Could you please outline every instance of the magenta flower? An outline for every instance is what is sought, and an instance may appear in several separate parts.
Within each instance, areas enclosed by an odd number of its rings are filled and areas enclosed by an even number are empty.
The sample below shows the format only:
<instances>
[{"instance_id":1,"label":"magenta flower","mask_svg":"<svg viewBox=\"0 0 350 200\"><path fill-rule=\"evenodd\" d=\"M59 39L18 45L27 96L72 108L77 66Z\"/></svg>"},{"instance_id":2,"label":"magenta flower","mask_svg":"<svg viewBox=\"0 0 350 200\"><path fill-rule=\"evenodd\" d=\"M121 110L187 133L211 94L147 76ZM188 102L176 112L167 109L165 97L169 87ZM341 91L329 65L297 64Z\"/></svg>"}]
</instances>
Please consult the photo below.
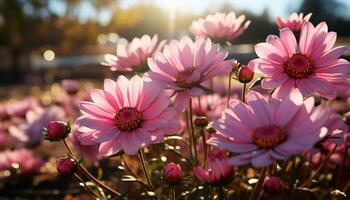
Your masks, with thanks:
<instances>
[{"instance_id":1,"label":"magenta flower","mask_svg":"<svg viewBox=\"0 0 350 200\"><path fill-rule=\"evenodd\" d=\"M41 168L45 163L42 159L38 158L34 155L32 151L25 149L20 149L12 151L8 150L0 153L0 171L7 170L11 168L15 168L19 172L25 174L32 174L37 173L39 172Z\"/></svg>"},{"instance_id":2,"label":"magenta flower","mask_svg":"<svg viewBox=\"0 0 350 200\"><path fill-rule=\"evenodd\" d=\"M289 94L292 90L300 91L306 97L310 96L315 92L326 98L331 99L335 98L338 92L344 90L348 89L349 85L347 81L350 77L350 65L348 61L344 59L338 59L345 52L347 48L343 46L332 48L336 40L336 32L328 32L328 28L326 23L321 23L315 27L309 22L305 22L302 28L298 45L294 35L290 29L282 29L279 37L272 35L268 36L265 43L260 43L255 46L255 51L260 58L253 60L255 67L255 72L263 74L265 77L262 83L262 87L266 89L271 89L276 88L273 96L277 98L282 98Z\"/></svg>"},{"instance_id":3,"label":"magenta flower","mask_svg":"<svg viewBox=\"0 0 350 200\"><path fill-rule=\"evenodd\" d=\"M163 177L166 182L171 185L179 183L183 177L183 173L181 168L180 165L173 162L170 162L164 167L163 172Z\"/></svg>"},{"instance_id":4,"label":"magenta flower","mask_svg":"<svg viewBox=\"0 0 350 200\"><path fill-rule=\"evenodd\" d=\"M250 20L245 22L245 15L241 15L237 17L233 11L228 14L221 13L217 13L214 15L208 15L205 19L201 18L195 21L193 21L189 29L195 36L199 37L210 38L215 41L231 41L239 36L246 30L250 23Z\"/></svg>"},{"instance_id":5,"label":"magenta flower","mask_svg":"<svg viewBox=\"0 0 350 200\"><path fill-rule=\"evenodd\" d=\"M177 119L177 112L168 107L171 99L165 94L163 89L155 83L144 83L139 76L135 75L130 81L121 75L116 82L108 79L104 81L104 90L93 90L91 93L91 98L93 102L82 101L79 105L80 109L83 114L77 121L80 127L78 131L83 132L78 138L82 145L89 145L100 144L99 153L104 156L111 155L121 150L130 155L137 153L138 149L153 143L158 143L162 141L164 134L173 134L180 130L180 125Z\"/></svg>"},{"instance_id":6,"label":"magenta flower","mask_svg":"<svg viewBox=\"0 0 350 200\"><path fill-rule=\"evenodd\" d=\"M195 175L200 181L211 184L215 186L223 185L227 184L232 180L234 172L234 168L230 165L229 166L227 155L226 157L225 151L224 151L216 149L208 153L207 167L204 169L201 167L195 167L194 166L193 171Z\"/></svg>"},{"instance_id":7,"label":"magenta flower","mask_svg":"<svg viewBox=\"0 0 350 200\"><path fill-rule=\"evenodd\" d=\"M131 43L126 45L120 44L117 45L116 55L108 54L105 55L105 62L102 62L102 66L103 65L111 67L111 71L130 71L137 70L137 68L142 67L146 64L147 58L152 57L154 53L164 45L166 41L162 41L157 47L158 37L159 36L155 35L151 38L149 35L145 35L140 38L134 38Z\"/></svg>"},{"instance_id":8,"label":"magenta flower","mask_svg":"<svg viewBox=\"0 0 350 200\"><path fill-rule=\"evenodd\" d=\"M310 17L311 17L312 13L310 13L304 16L303 12L298 15L297 13L293 13L287 18L281 18L280 16L276 16L275 19L277 25L279 29L288 28L294 32L299 31L300 31L304 22L309 21Z\"/></svg>"},{"instance_id":9,"label":"magenta flower","mask_svg":"<svg viewBox=\"0 0 350 200\"><path fill-rule=\"evenodd\" d=\"M303 102L302 96L294 95L281 101L274 99L267 100L266 98L257 92L252 91L247 94L247 101L248 105L238 100L232 100L229 108L225 110L222 117L212 125L218 132L208 140L208 144L225 149L236 154L227 161L233 165L243 165L251 162L255 167L260 167L269 165L275 160L287 160L290 156L310 150L313 146L327 130L323 128L321 122L328 116L318 115L318 119L312 119L307 110L308 108Z\"/></svg>"},{"instance_id":10,"label":"magenta flower","mask_svg":"<svg viewBox=\"0 0 350 200\"><path fill-rule=\"evenodd\" d=\"M181 108L187 103L190 96L200 96L204 92L200 84L205 81L211 79L215 76L228 74L230 72L232 60L224 60L229 53L226 51L220 51L218 44L212 46L210 39L205 40L201 38L193 42L189 37L185 36L179 41L172 40L168 45L165 45L162 53L158 53L152 58L148 58L148 64L151 70L144 75L149 80L158 82L177 92L177 97L175 101L175 106Z\"/></svg>"}]
</instances>

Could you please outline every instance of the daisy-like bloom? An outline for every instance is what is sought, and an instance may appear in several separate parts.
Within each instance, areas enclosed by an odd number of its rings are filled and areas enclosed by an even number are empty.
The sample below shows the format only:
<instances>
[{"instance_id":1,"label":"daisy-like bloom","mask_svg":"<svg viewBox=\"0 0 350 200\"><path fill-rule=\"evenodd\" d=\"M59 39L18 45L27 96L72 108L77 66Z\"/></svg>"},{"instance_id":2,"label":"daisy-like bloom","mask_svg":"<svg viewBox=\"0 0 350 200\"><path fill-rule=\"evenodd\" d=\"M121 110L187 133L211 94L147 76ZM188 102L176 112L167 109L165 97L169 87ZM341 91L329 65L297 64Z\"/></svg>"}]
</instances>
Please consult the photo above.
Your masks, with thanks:
<instances>
[{"instance_id":1,"label":"daisy-like bloom","mask_svg":"<svg viewBox=\"0 0 350 200\"><path fill-rule=\"evenodd\" d=\"M131 155L136 154L139 149L153 143L158 143L162 141L164 134L174 134L179 131L180 125L177 119L177 112L169 107L170 99L159 85L153 82L145 84L139 76L135 75L130 81L125 76L120 76L116 82L107 78L104 83L104 90L95 89L91 93L92 102L84 101L79 104L80 109L83 114L77 121L79 126L79 131L83 133L77 137L82 145L100 145L99 150L100 155L104 156L108 156L123 150L126 154Z\"/></svg>"},{"instance_id":2,"label":"daisy-like bloom","mask_svg":"<svg viewBox=\"0 0 350 200\"><path fill-rule=\"evenodd\" d=\"M296 90L300 92L306 97L310 96L315 92L328 99L334 99L340 91L348 89L350 85L346 82L350 77L350 64L347 60L338 58L348 49L343 46L333 48L336 38L336 32L328 32L327 24L323 22L314 27L310 22L305 22L302 28L298 45L295 37L290 29L282 29L280 32L280 37L273 35L268 36L265 43L260 43L255 46L255 51L260 58L253 60L255 72L263 74L265 77L262 83L262 87L266 89L271 89L276 88L272 96L278 98L283 98L289 94L292 90Z\"/></svg>"},{"instance_id":3,"label":"daisy-like bloom","mask_svg":"<svg viewBox=\"0 0 350 200\"><path fill-rule=\"evenodd\" d=\"M234 168L228 163L228 158L226 155L225 151L214 149L214 150L208 153L207 167L204 169L201 167L195 167L194 166L193 171L196 177L201 181L216 186L226 185L227 184L232 180L234 172Z\"/></svg>"},{"instance_id":4,"label":"daisy-like bloom","mask_svg":"<svg viewBox=\"0 0 350 200\"><path fill-rule=\"evenodd\" d=\"M298 15L298 14L294 12L287 18L281 18L280 16L276 16L275 19L277 25L279 29L288 28L294 32L300 31L304 22L309 21L309 20L312 15L312 13L310 13L304 16L303 12Z\"/></svg>"},{"instance_id":5,"label":"daisy-like bloom","mask_svg":"<svg viewBox=\"0 0 350 200\"><path fill-rule=\"evenodd\" d=\"M242 165L250 163L257 167L267 166L275 160L287 160L290 156L310 150L321 138L320 138L327 130L323 128L321 122L327 117L318 112L318 119L313 119L309 113L301 95L297 93L292 94L290 98L287 98L282 101L275 99L268 99L256 92L252 91L247 94L247 104L237 100L232 100L229 108L225 110L222 117L218 121L214 122L213 127L217 130L217 134L213 135L208 141L208 143L217 147L225 149L236 154L227 161L233 165Z\"/></svg>"},{"instance_id":6,"label":"daisy-like bloom","mask_svg":"<svg viewBox=\"0 0 350 200\"><path fill-rule=\"evenodd\" d=\"M152 57L154 53L158 50L162 48L165 43L165 41L160 42L157 46L158 41L158 37L159 36L155 35L151 38L149 35L145 35L140 38L134 38L130 43L125 45L123 44L118 44L117 46L116 55L108 54L105 55L105 61L100 64L111 67L111 71L132 71L145 66L147 58Z\"/></svg>"},{"instance_id":7,"label":"daisy-like bloom","mask_svg":"<svg viewBox=\"0 0 350 200\"><path fill-rule=\"evenodd\" d=\"M148 59L148 64L151 70L144 75L149 80L155 81L177 92L177 96L175 100L175 106L181 108L187 103L190 96L201 96L204 92L200 83L211 79L215 76L228 74L230 72L232 60L224 60L228 54L228 51L219 51L219 45L215 44L213 47L210 39L206 39L201 38L193 42L187 35L179 41L173 40L167 45L165 45L162 53L157 52L154 57Z\"/></svg>"},{"instance_id":8,"label":"daisy-like bloom","mask_svg":"<svg viewBox=\"0 0 350 200\"><path fill-rule=\"evenodd\" d=\"M219 12L213 15L208 15L205 19L201 18L195 21L193 21L189 29L195 36L199 37L210 38L215 41L231 41L239 36L246 30L250 23L251 20L245 21L245 15L241 15L237 17L235 13L233 12L226 14Z\"/></svg>"},{"instance_id":9,"label":"daisy-like bloom","mask_svg":"<svg viewBox=\"0 0 350 200\"><path fill-rule=\"evenodd\" d=\"M7 170L13 169L20 173L27 174L34 174L40 171L40 168L46 163L43 160L35 156L32 151L25 149L19 149L13 151L7 150L3 152L0 153L0 177L2 176L1 172Z\"/></svg>"}]
</instances>

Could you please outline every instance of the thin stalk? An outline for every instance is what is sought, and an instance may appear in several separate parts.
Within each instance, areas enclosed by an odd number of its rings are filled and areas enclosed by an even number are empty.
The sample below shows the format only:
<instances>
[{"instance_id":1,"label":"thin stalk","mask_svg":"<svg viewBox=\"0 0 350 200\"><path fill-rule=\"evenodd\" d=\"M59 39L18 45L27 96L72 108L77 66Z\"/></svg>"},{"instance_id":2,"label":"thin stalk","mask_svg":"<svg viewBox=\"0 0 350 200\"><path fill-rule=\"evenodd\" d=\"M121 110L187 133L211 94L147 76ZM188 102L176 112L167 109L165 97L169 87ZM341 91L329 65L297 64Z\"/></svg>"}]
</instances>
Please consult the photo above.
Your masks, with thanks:
<instances>
[{"instance_id":1,"label":"thin stalk","mask_svg":"<svg viewBox=\"0 0 350 200\"><path fill-rule=\"evenodd\" d=\"M186 122L186 126L190 135L189 139L190 141L189 140L190 154L191 158L194 159L193 146L192 148L193 143L192 139L193 139L191 134L191 130L189 122L189 115L187 111L187 109L185 114Z\"/></svg>"},{"instance_id":2,"label":"thin stalk","mask_svg":"<svg viewBox=\"0 0 350 200\"><path fill-rule=\"evenodd\" d=\"M201 129L203 136L202 134L202 139L204 150L204 160L203 167L207 166L206 165L207 160L208 148L206 143L206 139L204 129L204 127L201 127Z\"/></svg>"},{"instance_id":3,"label":"thin stalk","mask_svg":"<svg viewBox=\"0 0 350 200\"><path fill-rule=\"evenodd\" d=\"M199 109L199 113L202 114L201 100L200 96L197 97Z\"/></svg>"},{"instance_id":4,"label":"thin stalk","mask_svg":"<svg viewBox=\"0 0 350 200\"><path fill-rule=\"evenodd\" d=\"M245 103L246 87L247 84L245 83L243 84L242 95L242 102Z\"/></svg>"},{"instance_id":5,"label":"thin stalk","mask_svg":"<svg viewBox=\"0 0 350 200\"><path fill-rule=\"evenodd\" d=\"M144 155L142 149L140 149L138 153L139 153L139 156L140 162L142 166L142 168L146 177L149 189L152 191L154 191L154 187L151 181L151 179L147 169L146 163L144 157Z\"/></svg>"},{"instance_id":6,"label":"thin stalk","mask_svg":"<svg viewBox=\"0 0 350 200\"><path fill-rule=\"evenodd\" d=\"M227 105L226 105L228 109L230 100L231 94L231 86L232 78L234 70L232 70L229 75L228 85L227 98Z\"/></svg>"},{"instance_id":7,"label":"thin stalk","mask_svg":"<svg viewBox=\"0 0 350 200\"><path fill-rule=\"evenodd\" d=\"M341 183L341 179L343 175L344 166L345 166L347 159L348 154L348 150L349 146L347 142L346 141L343 157L342 163L340 167L337 179L336 186L337 188L340 187Z\"/></svg>"},{"instance_id":8,"label":"thin stalk","mask_svg":"<svg viewBox=\"0 0 350 200\"><path fill-rule=\"evenodd\" d=\"M125 168L132 176L136 178L138 182L145 186L147 186L147 184L143 182L140 178L141 177L138 177L136 173L133 172L127 163L123 155L120 155L121 158L123 162L123 164Z\"/></svg>"},{"instance_id":9,"label":"thin stalk","mask_svg":"<svg viewBox=\"0 0 350 200\"><path fill-rule=\"evenodd\" d=\"M92 196L98 199L102 199L101 197L88 186L86 184L84 180L76 174L74 174L74 175L78 182L82 183L87 192Z\"/></svg>"},{"instance_id":10,"label":"thin stalk","mask_svg":"<svg viewBox=\"0 0 350 200\"><path fill-rule=\"evenodd\" d=\"M85 175L86 175L91 179L97 184L101 187L107 190L111 193L117 196L120 196L121 194L108 186L104 184L90 173L81 163L78 163L79 168L83 171ZM65 140L66 139L61 140L63 141L65 147L71 156L75 158L75 157L72 151Z\"/></svg>"},{"instance_id":11,"label":"thin stalk","mask_svg":"<svg viewBox=\"0 0 350 200\"><path fill-rule=\"evenodd\" d=\"M252 193L251 194L249 198L249 200L256 200L257 197L256 197L260 192L261 186L262 186L266 175L267 167L263 167L260 173L260 175L259 179L254 188Z\"/></svg>"},{"instance_id":12,"label":"thin stalk","mask_svg":"<svg viewBox=\"0 0 350 200\"><path fill-rule=\"evenodd\" d=\"M314 179L323 168L329 159L330 157L336 149L337 147L337 145L335 145L332 150L328 153L325 159L316 170L315 173L310 176L309 179L302 184L301 185L300 187L304 187Z\"/></svg>"},{"instance_id":13,"label":"thin stalk","mask_svg":"<svg viewBox=\"0 0 350 200\"><path fill-rule=\"evenodd\" d=\"M222 186L220 186L219 189L219 200L225 200L225 194L224 190Z\"/></svg>"},{"instance_id":14,"label":"thin stalk","mask_svg":"<svg viewBox=\"0 0 350 200\"><path fill-rule=\"evenodd\" d=\"M176 193L174 185L172 188L171 186L172 200L176 200Z\"/></svg>"},{"instance_id":15,"label":"thin stalk","mask_svg":"<svg viewBox=\"0 0 350 200\"><path fill-rule=\"evenodd\" d=\"M197 153L195 141L195 135L194 131L193 118L192 103L192 99L190 99L189 104L189 113L190 127L191 131L192 143L193 143L192 145L194 152L195 165L197 165L198 164Z\"/></svg>"}]
</instances>

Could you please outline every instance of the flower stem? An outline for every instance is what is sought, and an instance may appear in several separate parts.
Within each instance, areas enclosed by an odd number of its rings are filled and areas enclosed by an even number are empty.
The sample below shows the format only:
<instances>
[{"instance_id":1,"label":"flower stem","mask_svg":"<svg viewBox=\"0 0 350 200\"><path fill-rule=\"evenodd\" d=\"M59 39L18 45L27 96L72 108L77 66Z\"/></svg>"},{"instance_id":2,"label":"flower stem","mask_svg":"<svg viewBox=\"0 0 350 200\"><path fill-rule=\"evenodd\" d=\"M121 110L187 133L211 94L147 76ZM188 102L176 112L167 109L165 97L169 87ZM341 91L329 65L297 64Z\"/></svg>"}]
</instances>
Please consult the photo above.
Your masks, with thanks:
<instances>
[{"instance_id":1,"label":"flower stem","mask_svg":"<svg viewBox=\"0 0 350 200\"><path fill-rule=\"evenodd\" d=\"M111 193L117 196L120 196L121 194L108 186L104 184L90 173L81 163L78 163L79 168L83 171L85 175L89 177L91 179L102 188L106 189L107 190ZM65 139L61 140L63 141L65 147L70 155L74 158L76 158L75 157L72 151L68 145Z\"/></svg>"},{"instance_id":2,"label":"flower stem","mask_svg":"<svg viewBox=\"0 0 350 200\"><path fill-rule=\"evenodd\" d=\"M142 168L146 177L149 189L152 191L154 191L154 187L151 181L151 179L147 169L146 164L144 157L143 150L141 149L139 149L139 156L140 162L142 166Z\"/></svg>"},{"instance_id":3,"label":"flower stem","mask_svg":"<svg viewBox=\"0 0 350 200\"><path fill-rule=\"evenodd\" d=\"M174 185L172 188L171 186L172 200L176 200L176 193Z\"/></svg>"},{"instance_id":4,"label":"flower stem","mask_svg":"<svg viewBox=\"0 0 350 200\"><path fill-rule=\"evenodd\" d=\"M185 114L186 122L186 126L188 130L188 131L190 134L189 141L190 139L189 143L190 155L193 160L194 158L193 151L193 146L192 148L193 143L192 140L191 129L189 123L189 112L188 114L187 109L185 113L186 115Z\"/></svg>"},{"instance_id":5,"label":"flower stem","mask_svg":"<svg viewBox=\"0 0 350 200\"><path fill-rule=\"evenodd\" d=\"M147 184L142 181L138 175L133 172L127 163L123 155L120 155L121 158L124 166L127 171L134 177L138 180L136 181L140 183L144 186L147 186Z\"/></svg>"},{"instance_id":6,"label":"flower stem","mask_svg":"<svg viewBox=\"0 0 350 200\"><path fill-rule=\"evenodd\" d=\"M226 105L228 109L230 100L231 94L231 87L232 77L234 70L232 70L229 75L228 85L227 98L227 105Z\"/></svg>"},{"instance_id":7,"label":"flower stem","mask_svg":"<svg viewBox=\"0 0 350 200\"><path fill-rule=\"evenodd\" d=\"M260 175L259 179L254 188L252 193L249 198L249 200L255 200L257 195L259 194L261 186L262 186L265 178L266 174L267 167L263 167L260 173Z\"/></svg>"},{"instance_id":8,"label":"flower stem","mask_svg":"<svg viewBox=\"0 0 350 200\"><path fill-rule=\"evenodd\" d=\"M247 84L245 83L243 84L242 95L242 102L245 103L246 87Z\"/></svg>"},{"instance_id":9,"label":"flower stem","mask_svg":"<svg viewBox=\"0 0 350 200\"><path fill-rule=\"evenodd\" d=\"M99 196L101 195L99 195L95 192L88 186L87 186L85 182L79 175L75 174L74 173L75 178L79 181L78 182L82 183L84 187L88 192L90 195L98 199L103 199Z\"/></svg>"},{"instance_id":10,"label":"flower stem","mask_svg":"<svg viewBox=\"0 0 350 200\"><path fill-rule=\"evenodd\" d=\"M207 160L208 148L206 143L206 139L204 129L204 127L201 127L201 129L203 136L202 134L202 139L204 150L204 161L203 165L205 168Z\"/></svg>"},{"instance_id":11,"label":"flower stem","mask_svg":"<svg viewBox=\"0 0 350 200\"><path fill-rule=\"evenodd\" d=\"M328 153L325 159L316 170L315 173L310 176L309 179L302 184L301 185L300 187L304 187L314 179L323 168L329 159L332 154L333 154L337 147L337 145L335 145L332 150Z\"/></svg>"},{"instance_id":12,"label":"flower stem","mask_svg":"<svg viewBox=\"0 0 350 200\"><path fill-rule=\"evenodd\" d=\"M219 200L225 200L225 195L224 190L222 186L220 186L219 189Z\"/></svg>"},{"instance_id":13,"label":"flower stem","mask_svg":"<svg viewBox=\"0 0 350 200\"><path fill-rule=\"evenodd\" d=\"M347 142L346 142L344 150L345 150L343 155L343 159L340 167L337 179L336 186L337 188L340 187L341 183L341 179L343 174L345 164L346 164L348 153L349 146Z\"/></svg>"},{"instance_id":14,"label":"flower stem","mask_svg":"<svg viewBox=\"0 0 350 200\"><path fill-rule=\"evenodd\" d=\"M194 131L193 118L192 103L192 99L190 99L189 102L189 115L190 125L191 133L192 141L192 145L194 153L195 165L199 164L198 163L197 157L197 153L195 141L195 135Z\"/></svg>"}]
</instances>

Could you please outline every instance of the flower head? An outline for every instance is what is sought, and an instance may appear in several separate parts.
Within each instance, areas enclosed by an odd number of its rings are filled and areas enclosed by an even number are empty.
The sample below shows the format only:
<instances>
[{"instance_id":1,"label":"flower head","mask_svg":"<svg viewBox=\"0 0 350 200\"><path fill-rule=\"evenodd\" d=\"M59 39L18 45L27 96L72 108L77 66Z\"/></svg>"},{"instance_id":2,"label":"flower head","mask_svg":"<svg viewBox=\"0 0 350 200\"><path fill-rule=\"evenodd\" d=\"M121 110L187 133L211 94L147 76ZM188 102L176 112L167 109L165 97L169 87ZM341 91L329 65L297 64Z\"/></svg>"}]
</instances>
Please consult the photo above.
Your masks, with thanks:
<instances>
[{"instance_id":1,"label":"flower head","mask_svg":"<svg viewBox=\"0 0 350 200\"><path fill-rule=\"evenodd\" d=\"M247 105L238 100L231 100L229 108L225 111L220 119L214 122L213 126L218 132L208 140L208 144L225 149L236 154L227 161L233 165L243 165L251 162L255 167L260 167L269 165L275 160L286 160L291 156L311 149L315 143L319 141L321 136L326 131L319 122L323 121L326 116L319 116L318 120L312 119L303 101L302 96L294 94L291 98L287 98L282 101L275 99L268 99L256 92L252 91L247 94Z\"/></svg>"},{"instance_id":2,"label":"flower head","mask_svg":"<svg viewBox=\"0 0 350 200\"><path fill-rule=\"evenodd\" d=\"M255 46L255 51L260 58L253 60L255 67L255 72L263 74L265 77L262 83L262 87L266 89L276 89L272 96L279 98L284 98L293 90L300 91L306 98L316 92L322 96L329 99L334 99L339 91L348 89L349 85L347 81L350 77L350 65L348 61L344 59L338 59L345 52L347 48L342 46L333 48L336 38L336 32L328 32L327 24L323 22L314 27L310 22L305 22L302 28L298 45L295 37L290 29L282 29L280 32L280 37L273 35L268 36L265 43L260 43Z\"/></svg>"},{"instance_id":3,"label":"flower head","mask_svg":"<svg viewBox=\"0 0 350 200\"><path fill-rule=\"evenodd\" d=\"M108 54L105 55L105 62L102 62L102 65L110 66L112 71L130 71L135 70L140 67L143 67L146 63L147 58L152 57L154 53L164 45L165 41L162 41L157 47L158 37L159 36L155 35L151 38L149 35L145 35L140 38L134 38L131 43L126 45L118 44L117 47L116 55Z\"/></svg>"},{"instance_id":4,"label":"flower head","mask_svg":"<svg viewBox=\"0 0 350 200\"><path fill-rule=\"evenodd\" d=\"M83 133L77 137L82 145L89 145L100 144L99 150L100 154L105 156L113 154L123 149L125 153L130 155L136 154L139 149L153 143L158 143L162 141L164 134L173 134L180 130L180 125L177 119L177 112L169 107L170 99L159 85L155 83L146 83L137 74L130 80L121 75L116 82L109 79L105 80L103 90L96 89L91 92L91 96L92 102L82 101L79 105L80 109L83 114L77 121L79 127L79 131Z\"/></svg>"},{"instance_id":5,"label":"flower head","mask_svg":"<svg viewBox=\"0 0 350 200\"><path fill-rule=\"evenodd\" d=\"M232 179L233 177L234 169L233 167L229 165L227 155L226 157L225 151L224 151L216 149L208 153L207 167L204 169L201 167L195 167L194 166L193 171L196 176L200 181L211 184L215 186L225 185L229 183Z\"/></svg>"},{"instance_id":6,"label":"flower head","mask_svg":"<svg viewBox=\"0 0 350 200\"><path fill-rule=\"evenodd\" d=\"M276 16L275 19L277 25L279 29L288 28L293 31L296 32L296 31L300 31L304 22L309 21L310 17L311 17L312 13L310 13L304 16L303 12L298 15L297 13L293 13L287 18L281 18L280 16Z\"/></svg>"},{"instance_id":7,"label":"flower head","mask_svg":"<svg viewBox=\"0 0 350 200\"><path fill-rule=\"evenodd\" d=\"M49 122L48 123L47 128L45 132L45 136L48 140L52 141L56 141L61 140L67 137L71 130L70 125L65 123L66 122L58 121L51 121Z\"/></svg>"},{"instance_id":8,"label":"flower head","mask_svg":"<svg viewBox=\"0 0 350 200\"><path fill-rule=\"evenodd\" d=\"M212 46L210 39L205 40L201 38L193 42L189 37L185 36L179 41L173 40L167 45L165 45L162 53L158 52L154 57L147 60L151 71L145 74L148 80L156 81L163 85L167 86L168 89L171 89L177 92L177 97L175 101L176 107L178 103L186 104L190 96L198 96L203 94L203 90L200 84L205 81L211 79L215 76L228 74L231 70L231 66L232 60L224 60L228 54L227 51L219 51L219 45Z\"/></svg>"},{"instance_id":9,"label":"flower head","mask_svg":"<svg viewBox=\"0 0 350 200\"><path fill-rule=\"evenodd\" d=\"M163 171L163 177L167 183L171 184L176 184L180 182L183 176L182 170L179 164L178 164L171 162L165 166L165 167Z\"/></svg>"},{"instance_id":10,"label":"flower head","mask_svg":"<svg viewBox=\"0 0 350 200\"><path fill-rule=\"evenodd\" d=\"M62 175L66 176L70 176L70 175L74 174L77 168L77 163L72 159L68 157L64 156L57 159L56 162L57 172Z\"/></svg>"},{"instance_id":11,"label":"flower head","mask_svg":"<svg viewBox=\"0 0 350 200\"><path fill-rule=\"evenodd\" d=\"M246 30L250 23L250 21L245 22L245 15L241 15L237 17L234 12L230 12L229 14L217 13L213 15L208 15L205 19L201 18L195 21L193 21L190 27L190 31L196 36L199 37L210 38L214 41L231 41L242 34Z\"/></svg>"},{"instance_id":12,"label":"flower head","mask_svg":"<svg viewBox=\"0 0 350 200\"><path fill-rule=\"evenodd\" d=\"M242 83L248 83L252 80L254 76L254 72L251 68L251 67L247 65L243 65L238 69L237 74L238 80Z\"/></svg>"}]
</instances>

